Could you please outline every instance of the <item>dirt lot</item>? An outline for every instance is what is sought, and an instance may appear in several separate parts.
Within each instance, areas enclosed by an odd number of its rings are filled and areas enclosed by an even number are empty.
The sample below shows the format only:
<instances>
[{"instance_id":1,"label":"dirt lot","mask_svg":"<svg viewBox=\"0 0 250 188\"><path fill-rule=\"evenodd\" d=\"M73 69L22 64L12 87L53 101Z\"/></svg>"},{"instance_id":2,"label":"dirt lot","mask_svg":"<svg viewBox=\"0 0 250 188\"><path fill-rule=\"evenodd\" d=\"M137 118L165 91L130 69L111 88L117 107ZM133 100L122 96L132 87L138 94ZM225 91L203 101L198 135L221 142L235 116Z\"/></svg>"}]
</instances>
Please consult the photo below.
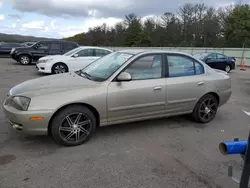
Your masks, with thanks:
<instances>
[{"instance_id":1,"label":"dirt lot","mask_svg":"<svg viewBox=\"0 0 250 188\"><path fill-rule=\"evenodd\" d=\"M247 140L250 118L243 113L241 109L250 110L250 71L240 71L239 68L230 74L232 81L233 93L229 102L219 109L217 116L211 123L204 125L197 124L184 117L177 117L123 125L118 125L99 129L95 136L87 144L76 147L67 148L58 146L49 138L45 136L39 137L21 136L10 128L1 109L0 115L0 188L93 188L181 188L232 188L237 187L227 177L227 168L229 164L238 168L241 161L239 156L222 156L218 150L218 144L224 140L231 140L236 137ZM0 98L1 104L10 88L23 81L45 75L36 74L35 66L22 66L9 59L2 59L0 61Z\"/></svg>"}]
</instances>

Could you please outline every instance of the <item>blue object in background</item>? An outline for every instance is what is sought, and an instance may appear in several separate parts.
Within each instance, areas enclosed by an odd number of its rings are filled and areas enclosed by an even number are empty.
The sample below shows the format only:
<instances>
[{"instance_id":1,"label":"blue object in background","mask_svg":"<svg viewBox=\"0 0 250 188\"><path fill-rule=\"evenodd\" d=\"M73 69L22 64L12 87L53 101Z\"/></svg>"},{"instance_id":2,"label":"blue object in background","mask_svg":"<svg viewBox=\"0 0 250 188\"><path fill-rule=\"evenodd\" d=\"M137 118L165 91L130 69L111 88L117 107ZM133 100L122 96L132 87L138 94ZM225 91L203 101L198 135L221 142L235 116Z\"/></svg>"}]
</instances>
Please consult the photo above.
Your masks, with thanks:
<instances>
[{"instance_id":1,"label":"blue object in background","mask_svg":"<svg viewBox=\"0 0 250 188\"><path fill-rule=\"evenodd\" d=\"M234 154L244 154L246 152L248 141L231 141L227 142L223 142L219 144L219 149L221 153L225 155Z\"/></svg>"}]
</instances>

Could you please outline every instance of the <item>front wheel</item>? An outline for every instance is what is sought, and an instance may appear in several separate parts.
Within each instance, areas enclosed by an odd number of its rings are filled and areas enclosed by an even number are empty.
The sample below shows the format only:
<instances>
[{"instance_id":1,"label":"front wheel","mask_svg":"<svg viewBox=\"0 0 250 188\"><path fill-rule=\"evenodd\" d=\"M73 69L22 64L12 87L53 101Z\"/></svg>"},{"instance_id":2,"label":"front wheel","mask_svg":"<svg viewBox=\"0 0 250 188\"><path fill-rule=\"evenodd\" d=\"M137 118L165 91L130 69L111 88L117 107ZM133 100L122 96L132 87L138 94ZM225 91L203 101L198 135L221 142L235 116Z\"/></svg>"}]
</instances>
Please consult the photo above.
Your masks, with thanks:
<instances>
[{"instance_id":1,"label":"front wheel","mask_svg":"<svg viewBox=\"0 0 250 188\"><path fill-rule=\"evenodd\" d=\"M61 63L55 63L57 64L53 65L52 70L52 74L59 74L68 72L68 68L65 64Z\"/></svg>"},{"instance_id":2,"label":"front wheel","mask_svg":"<svg viewBox=\"0 0 250 188\"><path fill-rule=\"evenodd\" d=\"M75 146L80 145L88 141L94 133L96 129L96 119L93 113L87 108L83 106L79 105L72 105L62 110L53 118L51 126L51 132L52 136L56 142L57 143L61 145L68 146Z\"/></svg>"},{"instance_id":3,"label":"front wheel","mask_svg":"<svg viewBox=\"0 0 250 188\"><path fill-rule=\"evenodd\" d=\"M212 95L210 94L206 94L208 95L204 95L197 103L193 111L192 115L197 122L202 123L207 123L211 121L215 116L217 112L218 106L218 102L216 98Z\"/></svg>"},{"instance_id":4,"label":"front wheel","mask_svg":"<svg viewBox=\"0 0 250 188\"><path fill-rule=\"evenodd\" d=\"M21 65L29 65L31 62L31 58L27 55L20 55L19 58L19 60L18 60Z\"/></svg>"},{"instance_id":5,"label":"front wheel","mask_svg":"<svg viewBox=\"0 0 250 188\"><path fill-rule=\"evenodd\" d=\"M225 70L228 74L231 70L231 66L230 65L226 65L225 68Z\"/></svg>"}]
</instances>

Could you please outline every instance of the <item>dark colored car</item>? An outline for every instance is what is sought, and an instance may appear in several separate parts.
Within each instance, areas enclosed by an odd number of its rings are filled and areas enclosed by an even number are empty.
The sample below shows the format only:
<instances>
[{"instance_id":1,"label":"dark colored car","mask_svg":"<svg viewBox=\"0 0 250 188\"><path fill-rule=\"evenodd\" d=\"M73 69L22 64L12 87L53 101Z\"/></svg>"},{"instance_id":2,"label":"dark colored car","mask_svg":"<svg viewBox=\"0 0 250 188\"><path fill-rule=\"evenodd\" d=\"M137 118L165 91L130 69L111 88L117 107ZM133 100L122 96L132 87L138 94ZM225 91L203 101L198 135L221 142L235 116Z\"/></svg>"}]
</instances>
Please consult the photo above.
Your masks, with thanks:
<instances>
[{"instance_id":1,"label":"dark colored car","mask_svg":"<svg viewBox=\"0 0 250 188\"><path fill-rule=\"evenodd\" d=\"M37 42L27 42L23 43L25 46L31 46L35 44Z\"/></svg>"},{"instance_id":2,"label":"dark colored car","mask_svg":"<svg viewBox=\"0 0 250 188\"><path fill-rule=\"evenodd\" d=\"M12 51L11 54L12 59L16 60L18 62L23 65L27 65L31 63L32 61L36 61L40 58L49 55L60 55L65 53L79 46L77 43L73 42L66 41L60 40L46 40L44 41L40 41L31 46L27 46L22 48L18 48Z\"/></svg>"},{"instance_id":3,"label":"dark colored car","mask_svg":"<svg viewBox=\"0 0 250 188\"><path fill-rule=\"evenodd\" d=\"M236 59L235 57L229 57L219 53L209 52L202 52L204 53L199 53L192 55L196 58L201 60L211 67L211 68L223 70L227 72L229 72L234 69L235 69L235 65Z\"/></svg>"},{"instance_id":4,"label":"dark colored car","mask_svg":"<svg viewBox=\"0 0 250 188\"><path fill-rule=\"evenodd\" d=\"M17 48L26 46L24 44L14 43L3 43L1 44L0 45L0 57L10 57L10 55L12 48Z\"/></svg>"}]
</instances>

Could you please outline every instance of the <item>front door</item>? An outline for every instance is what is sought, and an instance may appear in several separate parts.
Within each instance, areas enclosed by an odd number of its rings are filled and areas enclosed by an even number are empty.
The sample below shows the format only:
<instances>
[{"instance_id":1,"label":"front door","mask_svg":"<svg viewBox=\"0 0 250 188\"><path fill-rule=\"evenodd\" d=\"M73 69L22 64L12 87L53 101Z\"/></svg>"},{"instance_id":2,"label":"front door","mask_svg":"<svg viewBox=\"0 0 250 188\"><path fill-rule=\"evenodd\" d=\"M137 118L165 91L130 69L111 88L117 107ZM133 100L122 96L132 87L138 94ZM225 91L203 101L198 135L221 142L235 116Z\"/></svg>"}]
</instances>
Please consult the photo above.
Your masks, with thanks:
<instances>
[{"instance_id":1,"label":"front door","mask_svg":"<svg viewBox=\"0 0 250 188\"><path fill-rule=\"evenodd\" d=\"M192 58L184 55L174 54L167 54L168 70L167 69L168 75L167 82L166 97L167 101L166 106L167 113L180 113L187 112L193 109L196 103L202 95L204 95L206 91L205 88L205 79L204 68L202 64Z\"/></svg>"},{"instance_id":2,"label":"front door","mask_svg":"<svg viewBox=\"0 0 250 188\"><path fill-rule=\"evenodd\" d=\"M217 57L216 53L211 53L211 54L207 56L206 63L208 65L212 68L217 69L218 67L217 61Z\"/></svg>"},{"instance_id":3,"label":"front door","mask_svg":"<svg viewBox=\"0 0 250 188\"><path fill-rule=\"evenodd\" d=\"M165 109L166 84L166 80L163 74L163 68L164 64L163 61L162 54L148 54L148 55L139 57L128 66L124 71L130 73L132 77L132 80L127 82L121 82L115 81L111 82L108 88L107 108L108 112L108 123L122 123L123 121L134 120L138 120L146 118L154 117L163 114Z\"/></svg>"},{"instance_id":4,"label":"front door","mask_svg":"<svg viewBox=\"0 0 250 188\"><path fill-rule=\"evenodd\" d=\"M73 55L71 59L68 61L68 65L70 69L70 71L74 71L85 68L85 67L91 63L95 60L99 58L95 56L94 55L94 49L84 49L80 51Z\"/></svg>"},{"instance_id":5,"label":"front door","mask_svg":"<svg viewBox=\"0 0 250 188\"><path fill-rule=\"evenodd\" d=\"M50 46L49 43L44 41L45 42L41 42L37 43L35 47L30 47L32 48L30 52L31 52L33 59L36 61L40 58L48 55L49 53Z\"/></svg>"}]
</instances>

